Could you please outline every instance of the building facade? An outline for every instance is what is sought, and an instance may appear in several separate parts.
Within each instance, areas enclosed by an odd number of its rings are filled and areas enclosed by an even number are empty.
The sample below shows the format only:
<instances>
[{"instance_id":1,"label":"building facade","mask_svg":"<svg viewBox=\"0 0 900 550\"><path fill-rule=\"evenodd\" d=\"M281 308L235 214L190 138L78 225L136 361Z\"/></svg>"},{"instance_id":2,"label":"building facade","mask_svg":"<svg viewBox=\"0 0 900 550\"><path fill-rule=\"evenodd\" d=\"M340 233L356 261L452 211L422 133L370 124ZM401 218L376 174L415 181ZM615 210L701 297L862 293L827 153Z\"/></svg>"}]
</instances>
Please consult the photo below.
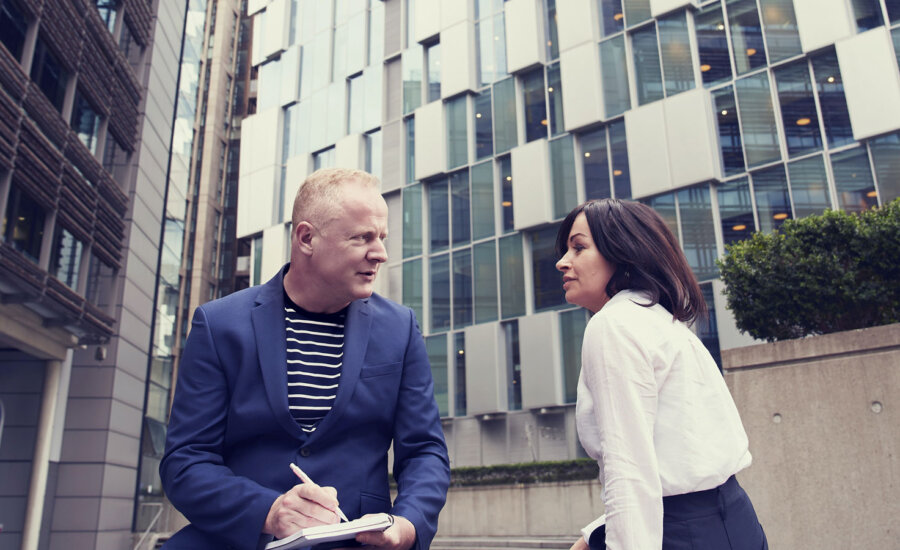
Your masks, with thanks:
<instances>
[{"instance_id":1,"label":"building facade","mask_svg":"<svg viewBox=\"0 0 900 550\"><path fill-rule=\"evenodd\" d=\"M137 0L105 1L65 0L0 0L0 211L4 212L0 255L0 548L56 549L132 548L141 438L153 436L143 428L153 304L180 55L186 13L184 3Z\"/></svg>"},{"instance_id":2,"label":"building facade","mask_svg":"<svg viewBox=\"0 0 900 550\"><path fill-rule=\"evenodd\" d=\"M696 329L713 354L752 342L737 331L724 303L715 263L730 242L828 208L859 211L900 197L900 27L900 2L893 0L591 0L255 0L247 3L255 35L251 59L258 76L256 113L243 120L237 229L251 285L267 281L288 258L291 201L302 180L317 167L340 166L363 168L379 175L390 212L389 260L380 277L380 292L415 309L426 342L453 466L574 458L583 454L575 435L573 410L586 312L565 304L552 250L559 221L584 199L614 197L641 200L656 209L674 230L711 306L711 318Z\"/></svg>"}]
</instances>

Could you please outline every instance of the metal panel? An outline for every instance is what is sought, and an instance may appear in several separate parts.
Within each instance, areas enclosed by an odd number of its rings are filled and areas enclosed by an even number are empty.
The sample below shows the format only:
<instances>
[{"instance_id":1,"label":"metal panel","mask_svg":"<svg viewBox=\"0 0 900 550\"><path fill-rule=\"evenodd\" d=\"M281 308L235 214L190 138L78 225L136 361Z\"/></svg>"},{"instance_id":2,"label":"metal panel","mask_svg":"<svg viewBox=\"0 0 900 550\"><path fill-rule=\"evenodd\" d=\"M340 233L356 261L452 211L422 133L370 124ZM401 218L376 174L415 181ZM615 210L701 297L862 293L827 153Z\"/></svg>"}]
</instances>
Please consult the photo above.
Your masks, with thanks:
<instances>
[{"instance_id":1,"label":"metal panel","mask_svg":"<svg viewBox=\"0 0 900 550\"><path fill-rule=\"evenodd\" d=\"M861 140L892 131L900 128L900 74L890 33L886 27L879 27L837 43L836 48L854 139Z\"/></svg>"}]
</instances>

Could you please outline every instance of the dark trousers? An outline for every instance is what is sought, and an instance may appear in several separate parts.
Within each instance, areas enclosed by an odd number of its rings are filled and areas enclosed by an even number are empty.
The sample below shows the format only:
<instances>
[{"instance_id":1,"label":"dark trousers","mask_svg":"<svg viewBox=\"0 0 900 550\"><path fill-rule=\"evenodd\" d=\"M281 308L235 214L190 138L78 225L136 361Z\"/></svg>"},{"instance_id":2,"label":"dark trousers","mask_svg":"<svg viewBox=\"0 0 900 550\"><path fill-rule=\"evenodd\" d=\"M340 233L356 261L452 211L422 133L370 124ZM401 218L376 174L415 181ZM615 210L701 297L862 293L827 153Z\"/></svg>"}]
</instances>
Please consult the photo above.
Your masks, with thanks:
<instances>
[{"instance_id":1,"label":"dark trousers","mask_svg":"<svg viewBox=\"0 0 900 550\"><path fill-rule=\"evenodd\" d=\"M768 550L767 540L748 496L732 475L725 483L714 489L663 498L664 515L662 550ZM589 543L591 550L605 550L605 527L600 527L592 533Z\"/></svg>"}]
</instances>

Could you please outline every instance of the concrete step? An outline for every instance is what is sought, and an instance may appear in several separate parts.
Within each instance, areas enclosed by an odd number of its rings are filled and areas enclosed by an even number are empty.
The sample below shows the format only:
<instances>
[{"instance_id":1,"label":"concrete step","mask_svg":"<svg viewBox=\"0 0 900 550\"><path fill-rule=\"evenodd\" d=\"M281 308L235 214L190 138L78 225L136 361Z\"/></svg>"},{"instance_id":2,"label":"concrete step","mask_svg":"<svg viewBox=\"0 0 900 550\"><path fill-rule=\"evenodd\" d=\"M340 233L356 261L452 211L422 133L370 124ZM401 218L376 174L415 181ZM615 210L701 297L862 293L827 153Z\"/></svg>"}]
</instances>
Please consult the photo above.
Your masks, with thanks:
<instances>
[{"instance_id":1,"label":"concrete step","mask_svg":"<svg viewBox=\"0 0 900 550\"><path fill-rule=\"evenodd\" d=\"M431 544L431 550L494 550L498 549L511 550L556 549L569 549L575 541L576 536L568 537L495 537L436 537Z\"/></svg>"}]
</instances>

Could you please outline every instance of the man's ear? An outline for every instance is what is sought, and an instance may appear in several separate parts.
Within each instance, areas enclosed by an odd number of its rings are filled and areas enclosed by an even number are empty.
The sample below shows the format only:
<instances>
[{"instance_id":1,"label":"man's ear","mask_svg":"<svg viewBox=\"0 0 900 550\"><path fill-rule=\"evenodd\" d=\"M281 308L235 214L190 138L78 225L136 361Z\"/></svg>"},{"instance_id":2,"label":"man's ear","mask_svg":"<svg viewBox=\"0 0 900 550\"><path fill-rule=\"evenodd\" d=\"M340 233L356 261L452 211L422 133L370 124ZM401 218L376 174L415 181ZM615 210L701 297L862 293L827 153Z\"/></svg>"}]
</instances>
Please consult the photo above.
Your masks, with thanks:
<instances>
[{"instance_id":1,"label":"man's ear","mask_svg":"<svg viewBox=\"0 0 900 550\"><path fill-rule=\"evenodd\" d=\"M293 236L295 241L295 244L302 253L309 255L311 255L313 251L312 239L313 239L313 226L307 222L299 222L295 228Z\"/></svg>"}]
</instances>

